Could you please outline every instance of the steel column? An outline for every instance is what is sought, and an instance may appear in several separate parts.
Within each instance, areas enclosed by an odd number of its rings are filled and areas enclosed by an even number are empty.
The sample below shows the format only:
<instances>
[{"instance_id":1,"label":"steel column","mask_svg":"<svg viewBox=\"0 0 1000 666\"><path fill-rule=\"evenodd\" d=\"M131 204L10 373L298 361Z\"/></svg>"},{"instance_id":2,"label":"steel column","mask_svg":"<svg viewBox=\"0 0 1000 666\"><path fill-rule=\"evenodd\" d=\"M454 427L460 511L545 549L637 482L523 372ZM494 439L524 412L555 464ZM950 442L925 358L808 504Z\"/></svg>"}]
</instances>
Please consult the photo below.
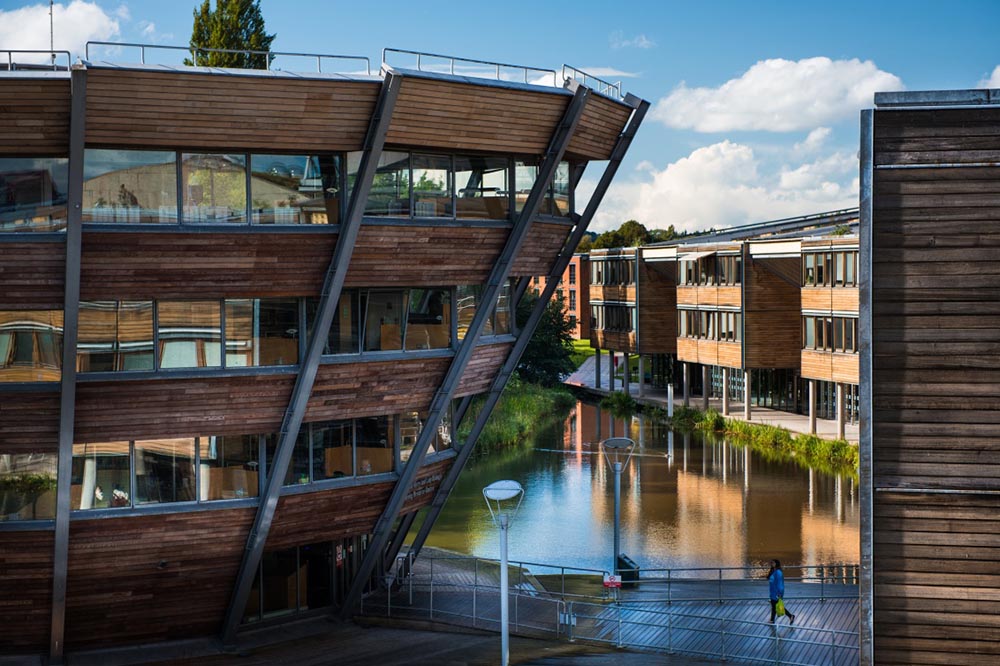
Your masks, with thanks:
<instances>
[{"instance_id":1,"label":"steel column","mask_svg":"<svg viewBox=\"0 0 1000 666\"><path fill-rule=\"evenodd\" d=\"M861 111L860 136L859 277L859 336L860 374L859 391L860 423L859 452L860 556L860 666L871 666L875 663L874 650L874 632L873 493L873 349L872 326L873 292L872 260L873 244L873 132L874 110L869 109Z\"/></svg>"},{"instance_id":2,"label":"steel column","mask_svg":"<svg viewBox=\"0 0 1000 666\"><path fill-rule=\"evenodd\" d=\"M485 402L472 428L457 457L443 479L425 517L424 521L410 548L410 552L417 556L459 477L509 378L513 373L543 314L546 306L555 291L558 281L555 277L563 274L616 173L649 107L648 102L630 96L627 100L635 109L628 124L619 137L608 164L585 210L552 268L544 290L536 303L505 362L494 380ZM601 413L598 405L597 422L598 437L601 431ZM600 349L596 356L600 359Z\"/></svg>"},{"instance_id":3,"label":"steel column","mask_svg":"<svg viewBox=\"0 0 1000 666\"><path fill-rule=\"evenodd\" d=\"M392 525L399 513L420 469L427 449L473 354L480 335L496 303L503 285L507 281L512 266L544 198L550 183L580 120L591 91L583 86L578 86L550 142L531 191L499 257L495 262L483 291L481 302L466 335L430 405L427 418L409 459L376 526L350 590L345 598L340 614L343 619L349 617L360 600L364 589L377 564L384 557Z\"/></svg>"},{"instance_id":4,"label":"steel column","mask_svg":"<svg viewBox=\"0 0 1000 666\"><path fill-rule=\"evenodd\" d=\"M68 175L66 249L64 296L63 342L61 375L60 422L58 445L57 491L54 540L53 585L49 657L52 664L62 663L65 649L64 641L70 518L70 497L75 416L76 362L78 335L82 233L82 197L86 118L86 67L74 65L71 69L71 116Z\"/></svg>"},{"instance_id":5,"label":"steel column","mask_svg":"<svg viewBox=\"0 0 1000 666\"><path fill-rule=\"evenodd\" d=\"M385 138L401 83L400 75L387 72L365 141L365 149L346 216L340 227L333 258L328 268L312 334L284 416L276 450L247 544L223 625L222 642L227 647L234 645L237 631L254 578L257 572L277 505L284 479L307 406L327 337L340 296Z\"/></svg>"}]
</instances>

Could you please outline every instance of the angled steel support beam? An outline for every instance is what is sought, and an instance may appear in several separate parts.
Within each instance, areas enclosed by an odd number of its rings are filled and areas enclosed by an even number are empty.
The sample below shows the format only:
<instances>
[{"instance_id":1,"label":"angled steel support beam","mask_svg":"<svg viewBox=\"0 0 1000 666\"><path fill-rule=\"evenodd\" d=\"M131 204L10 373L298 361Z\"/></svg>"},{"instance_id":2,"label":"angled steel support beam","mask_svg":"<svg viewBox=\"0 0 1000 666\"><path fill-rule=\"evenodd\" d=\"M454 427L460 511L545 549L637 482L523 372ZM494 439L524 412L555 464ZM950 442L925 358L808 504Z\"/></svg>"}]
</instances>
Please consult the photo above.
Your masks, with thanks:
<instances>
[{"instance_id":1,"label":"angled steel support beam","mask_svg":"<svg viewBox=\"0 0 1000 666\"><path fill-rule=\"evenodd\" d=\"M390 571L393 563L402 546L405 539L411 528L417 516L418 511L413 511L406 514L400 519L400 523L396 530L393 534L386 552L386 557L383 563L383 571Z\"/></svg>"},{"instance_id":2,"label":"angled steel support beam","mask_svg":"<svg viewBox=\"0 0 1000 666\"><path fill-rule=\"evenodd\" d=\"M551 181L580 120L590 93L589 89L578 86L549 144L532 189L488 278L482 294L481 303L451 364L432 400L426 421L409 459L377 523L361 564L340 611L341 618L350 617L378 563L384 562L389 536L393 525L418 474L428 447L444 414L446 413L463 374L473 354L480 335L496 304L503 284L507 281L515 259L538 211Z\"/></svg>"},{"instance_id":3,"label":"angled steel support beam","mask_svg":"<svg viewBox=\"0 0 1000 666\"><path fill-rule=\"evenodd\" d=\"M81 264L83 163L85 142L86 84L86 68L74 65L71 72L71 115L68 175L68 206L66 235L62 369L61 374L60 423L58 445L56 513L54 539L53 582L49 658L51 664L62 664L65 648L64 642L70 517L70 494L75 414L76 366L80 293L80 270Z\"/></svg>"},{"instance_id":4,"label":"angled steel support beam","mask_svg":"<svg viewBox=\"0 0 1000 666\"><path fill-rule=\"evenodd\" d=\"M471 395L462 398L459 404L454 411L453 424L456 430L464 418L472 399Z\"/></svg>"},{"instance_id":5,"label":"angled steel support beam","mask_svg":"<svg viewBox=\"0 0 1000 666\"><path fill-rule=\"evenodd\" d=\"M530 277L522 277L517 282L511 300L511 304L512 310L516 311L516 307L520 302L530 285L532 278Z\"/></svg>"},{"instance_id":6,"label":"angled steel support beam","mask_svg":"<svg viewBox=\"0 0 1000 666\"><path fill-rule=\"evenodd\" d=\"M505 362L494 381L476 421L454 462L442 481L417 534L410 548L413 558L417 556L449 496L507 382L514 371L563 273L566 269L617 171L649 107L648 102L630 96L626 99L633 107L633 114L619 138L603 174L584 212L580 217L549 274L546 285L527 320Z\"/></svg>"},{"instance_id":7,"label":"angled steel support beam","mask_svg":"<svg viewBox=\"0 0 1000 666\"><path fill-rule=\"evenodd\" d=\"M306 410L332 320L338 303L362 220L365 207L389 126L401 83L400 75L387 72L365 141L364 152L346 216L340 228L334 254L327 272L312 334L283 419L273 464L268 471L264 492L259 504L222 629L223 646L231 647L235 644L236 634L262 556L285 476Z\"/></svg>"},{"instance_id":8,"label":"angled steel support beam","mask_svg":"<svg viewBox=\"0 0 1000 666\"><path fill-rule=\"evenodd\" d=\"M73 474L73 425L76 418L76 349L80 315L80 251L83 241L83 154L87 107L87 70L81 66L74 66L70 75L69 168L66 227L66 269L63 296L63 348L59 408L59 459L56 480L56 515L55 546L52 563L52 626L49 635L49 663L61 665L65 651L66 619L66 582L69 565L69 545L70 481Z\"/></svg>"}]
</instances>

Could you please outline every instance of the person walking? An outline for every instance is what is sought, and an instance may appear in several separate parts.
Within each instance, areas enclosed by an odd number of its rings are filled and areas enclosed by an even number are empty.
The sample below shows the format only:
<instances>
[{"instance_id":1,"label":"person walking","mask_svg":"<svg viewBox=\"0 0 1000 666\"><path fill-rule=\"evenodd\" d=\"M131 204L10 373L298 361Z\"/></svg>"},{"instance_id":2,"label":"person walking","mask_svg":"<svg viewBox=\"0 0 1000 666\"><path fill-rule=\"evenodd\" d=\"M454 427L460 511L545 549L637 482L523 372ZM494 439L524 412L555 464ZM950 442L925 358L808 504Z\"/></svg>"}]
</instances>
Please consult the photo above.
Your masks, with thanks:
<instances>
[{"instance_id":1,"label":"person walking","mask_svg":"<svg viewBox=\"0 0 1000 666\"><path fill-rule=\"evenodd\" d=\"M771 567L768 573L769 589L769 595L771 607L771 616L770 621L773 625L777 612L777 608L779 600L783 602L784 588L784 579L781 564L779 560L776 559L771 561ZM788 616L790 625L794 625L795 617L788 608L784 605L784 613Z\"/></svg>"}]
</instances>

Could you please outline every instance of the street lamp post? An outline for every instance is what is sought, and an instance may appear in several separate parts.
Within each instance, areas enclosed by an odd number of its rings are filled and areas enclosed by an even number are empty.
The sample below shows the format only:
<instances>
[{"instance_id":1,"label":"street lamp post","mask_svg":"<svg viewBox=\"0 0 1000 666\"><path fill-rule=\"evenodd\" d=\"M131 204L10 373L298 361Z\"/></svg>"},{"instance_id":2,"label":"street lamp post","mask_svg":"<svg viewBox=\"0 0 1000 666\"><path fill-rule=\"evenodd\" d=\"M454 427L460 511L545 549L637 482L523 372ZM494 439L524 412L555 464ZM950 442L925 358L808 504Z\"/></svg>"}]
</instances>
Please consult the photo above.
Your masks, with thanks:
<instances>
[{"instance_id":1,"label":"street lamp post","mask_svg":"<svg viewBox=\"0 0 1000 666\"><path fill-rule=\"evenodd\" d=\"M492 483L483 489L483 494L490 512L493 522L500 530L501 563L500 567L501 645L501 666L509 666L509 598L507 533L510 522L516 514L523 498L524 490L518 482L510 480L502 480ZM516 497L516 504L512 504Z\"/></svg>"},{"instance_id":2,"label":"street lamp post","mask_svg":"<svg viewBox=\"0 0 1000 666\"><path fill-rule=\"evenodd\" d=\"M605 458L615 475L614 532L613 559L612 572L619 576L620 542L620 513L621 475L624 468L628 463L634 450L635 444L630 438L622 437L612 437L601 443Z\"/></svg>"}]
</instances>

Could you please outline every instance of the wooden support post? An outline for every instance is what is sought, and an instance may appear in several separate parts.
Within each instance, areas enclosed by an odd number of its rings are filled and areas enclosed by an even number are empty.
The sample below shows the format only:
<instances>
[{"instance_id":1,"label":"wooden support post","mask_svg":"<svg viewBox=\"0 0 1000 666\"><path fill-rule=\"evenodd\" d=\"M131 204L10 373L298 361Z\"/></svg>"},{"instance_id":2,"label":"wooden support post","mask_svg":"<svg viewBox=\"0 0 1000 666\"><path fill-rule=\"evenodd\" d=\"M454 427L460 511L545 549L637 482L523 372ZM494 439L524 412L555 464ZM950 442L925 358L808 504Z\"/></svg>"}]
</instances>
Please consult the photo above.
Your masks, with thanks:
<instances>
[{"instance_id":1,"label":"wooden support post","mask_svg":"<svg viewBox=\"0 0 1000 666\"><path fill-rule=\"evenodd\" d=\"M596 389L601 389L601 379L600 375L601 369L601 350L599 347L595 349L595 380L594 384Z\"/></svg>"}]
</instances>

